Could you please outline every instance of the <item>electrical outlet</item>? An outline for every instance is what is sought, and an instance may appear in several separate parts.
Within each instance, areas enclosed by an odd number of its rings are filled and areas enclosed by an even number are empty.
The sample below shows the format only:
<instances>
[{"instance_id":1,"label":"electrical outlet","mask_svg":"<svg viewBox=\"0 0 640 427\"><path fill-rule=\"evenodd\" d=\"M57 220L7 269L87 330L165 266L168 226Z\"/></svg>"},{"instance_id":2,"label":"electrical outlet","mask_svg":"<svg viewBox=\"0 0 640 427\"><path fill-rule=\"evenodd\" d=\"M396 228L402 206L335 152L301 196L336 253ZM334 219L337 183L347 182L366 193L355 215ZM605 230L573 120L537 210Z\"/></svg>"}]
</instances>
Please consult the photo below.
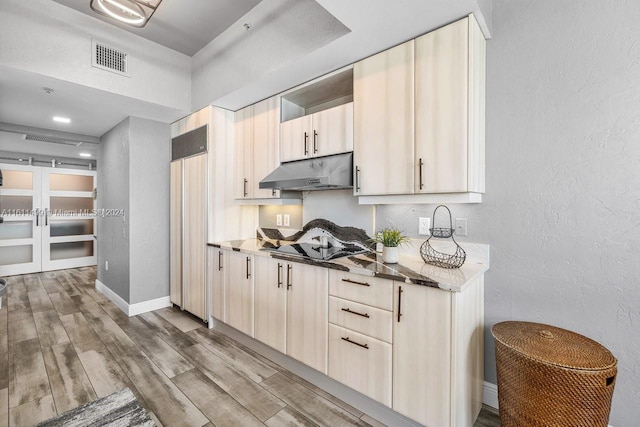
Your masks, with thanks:
<instances>
[{"instance_id":1,"label":"electrical outlet","mask_svg":"<svg viewBox=\"0 0 640 427\"><path fill-rule=\"evenodd\" d=\"M289 227L290 225L290 216L289 214L285 214L284 217L284 225L285 227Z\"/></svg>"},{"instance_id":2,"label":"electrical outlet","mask_svg":"<svg viewBox=\"0 0 640 427\"><path fill-rule=\"evenodd\" d=\"M467 236L467 219L465 218L456 218L455 233L458 236Z\"/></svg>"},{"instance_id":3,"label":"electrical outlet","mask_svg":"<svg viewBox=\"0 0 640 427\"><path fill-rule=\"evenodd\" d=\"M418 234L421 235L430 235L430 221L431 219L427 217L420 217L419 220L419 227Z\"/></svg>"},{"instance_id":4,"label":"electrical outlet","mask_svg":"<svg viewBox=\"0 0 640 427\"><path fill-rule=\"evenodd\" d=\"M282 226L283 224L283 218L282 214L276 214L276 225L278 226Z\"/></svg>"},{"instance_id":5,"label":"electrical outlet","mask_svg":"<svg viewBox=\"0 0 640 427\"><path fill-rule=\"evenodd\" d=\"M105 261L105 270L108 271L109 269L109 262L107 261Z\"/></svg>"}]
</instances>

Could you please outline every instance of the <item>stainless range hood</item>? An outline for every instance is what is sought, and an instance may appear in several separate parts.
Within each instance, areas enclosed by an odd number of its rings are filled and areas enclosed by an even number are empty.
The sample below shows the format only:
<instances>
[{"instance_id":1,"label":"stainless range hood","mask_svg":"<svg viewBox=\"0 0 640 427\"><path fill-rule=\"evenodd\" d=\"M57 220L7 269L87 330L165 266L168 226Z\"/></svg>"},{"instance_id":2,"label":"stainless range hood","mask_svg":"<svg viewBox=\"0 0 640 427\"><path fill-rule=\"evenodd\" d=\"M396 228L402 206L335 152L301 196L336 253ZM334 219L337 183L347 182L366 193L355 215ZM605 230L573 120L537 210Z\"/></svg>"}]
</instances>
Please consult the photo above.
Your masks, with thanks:
<instances>
[{"instance_id":1,"label":"stainless range hood","mask_svg":"<svg viewBox=\"0 0 640 427\"><path fill-rule=\"evenodd\" d=\"M280 167L259 182L259 189L274 189L304 191L317 190L346 189L353 188L353 152L281 163Z\"/></svg>"}]
</instances>

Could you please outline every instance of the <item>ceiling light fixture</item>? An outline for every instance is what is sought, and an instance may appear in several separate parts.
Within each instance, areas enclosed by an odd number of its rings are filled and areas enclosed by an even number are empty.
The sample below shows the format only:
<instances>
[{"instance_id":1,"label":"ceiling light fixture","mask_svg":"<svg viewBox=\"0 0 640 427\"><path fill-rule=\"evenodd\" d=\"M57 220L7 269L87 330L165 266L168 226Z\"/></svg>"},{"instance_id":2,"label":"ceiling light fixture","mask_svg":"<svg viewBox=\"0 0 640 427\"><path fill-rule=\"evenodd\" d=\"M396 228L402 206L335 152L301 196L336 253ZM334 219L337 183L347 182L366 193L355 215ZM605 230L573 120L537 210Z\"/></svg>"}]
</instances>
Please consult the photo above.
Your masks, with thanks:
<instances>
[{"instance_id":1,"label":"ceiling light fixture","mask_svg":"<svg viewBox=\"0 0 640 427\"><path fill-rule=\"evenodd\" d=\"M82 157L86 157L88 158L93 156L89 153L86 153L82 152L84 153L80 153L78 154Z\"/></svg>"},{"instance_id":2,"label":"ceiling light fixture","mask_svg":"<svg viewBox=\"0 0 640 427\"><path fill-rule=\"evenodd\" d=\"M91 0L90 5L91 9L99 14L118 20L120 22L139 28L144 27L154 13L162 0L151 0L147 1L139 0Z\"/></svg>"},{"instance_id":3,"label":"ceiling light fixture","mask_svg":"<svg viewBox=\"0 0 640 427\"><path fill-rule=\"evenodd\" d=\"M54 116L53 119L53 121L62 123L69 124L71 121L71 119L66 117L56 116Z\"/></svg>"}]
</instances>

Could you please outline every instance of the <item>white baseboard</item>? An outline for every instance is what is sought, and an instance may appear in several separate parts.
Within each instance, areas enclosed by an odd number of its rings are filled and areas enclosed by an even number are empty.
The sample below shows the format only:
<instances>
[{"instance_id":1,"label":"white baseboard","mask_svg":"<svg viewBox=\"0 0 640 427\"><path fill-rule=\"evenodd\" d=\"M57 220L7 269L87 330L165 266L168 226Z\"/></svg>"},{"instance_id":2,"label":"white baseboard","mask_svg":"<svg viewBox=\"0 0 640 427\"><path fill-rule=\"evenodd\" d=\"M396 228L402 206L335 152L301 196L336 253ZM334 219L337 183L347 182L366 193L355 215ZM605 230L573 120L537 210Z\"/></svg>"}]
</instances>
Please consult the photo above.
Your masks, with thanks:
<instances>
[{"instance_id":1,"label":"white baseboard","mask_svg":"<svg viewBox=\"0 0 640 427\"><path fill-rule=\"evenodd\" d=\"M103 283L96 279L95 286L96 290L97 290L104 295L129 317L148 312L171 306L170 297L168 296L132 304L127 303L123 298L118 295Z\"/></svg>"},{"instance_id":2,"label":"white baseboard","mask_svg":"<svg viewBox=\"0 0 640 427\"><path fill-rule=\"evenodd\" d=\"M484 381L483 386L483 404L493 408L498 409L499 405L498 404L498 392L497 385Z\"/></svg>"}]
</instances>

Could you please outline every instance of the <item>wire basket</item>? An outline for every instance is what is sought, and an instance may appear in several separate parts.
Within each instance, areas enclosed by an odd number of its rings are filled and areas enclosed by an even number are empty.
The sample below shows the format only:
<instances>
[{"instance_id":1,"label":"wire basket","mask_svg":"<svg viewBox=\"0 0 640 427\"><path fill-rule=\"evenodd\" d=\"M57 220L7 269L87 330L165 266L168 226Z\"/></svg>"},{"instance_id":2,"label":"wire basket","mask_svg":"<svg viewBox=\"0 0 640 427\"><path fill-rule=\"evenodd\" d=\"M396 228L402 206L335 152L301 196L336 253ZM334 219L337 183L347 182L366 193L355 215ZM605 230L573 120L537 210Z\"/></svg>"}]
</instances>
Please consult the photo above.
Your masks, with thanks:
<instances>
[{"instance_id":1,"label":"wire basket","mask_svg":"<svg viewBox=\"0 0 640 427\"><path fill-rule=\"evenodd\" d=\"M464 263L466 259L466 253L462 248L455 240L453 236L454 230L452 226L452 219L450 210L445 205L440 205L435 208L432 219L433 228L430 228L431 235L421 246L420 251L422 259L427 263L433 265L443 268L452 269L461 267ZM454 254L443 253L437 250L429 243L433 237L446 239L451 238L456 247ZM447 210L449 217L449 228L441 228L435 227L435 218L437 210L442 207Z\"/></svg>"}]
</instances>

